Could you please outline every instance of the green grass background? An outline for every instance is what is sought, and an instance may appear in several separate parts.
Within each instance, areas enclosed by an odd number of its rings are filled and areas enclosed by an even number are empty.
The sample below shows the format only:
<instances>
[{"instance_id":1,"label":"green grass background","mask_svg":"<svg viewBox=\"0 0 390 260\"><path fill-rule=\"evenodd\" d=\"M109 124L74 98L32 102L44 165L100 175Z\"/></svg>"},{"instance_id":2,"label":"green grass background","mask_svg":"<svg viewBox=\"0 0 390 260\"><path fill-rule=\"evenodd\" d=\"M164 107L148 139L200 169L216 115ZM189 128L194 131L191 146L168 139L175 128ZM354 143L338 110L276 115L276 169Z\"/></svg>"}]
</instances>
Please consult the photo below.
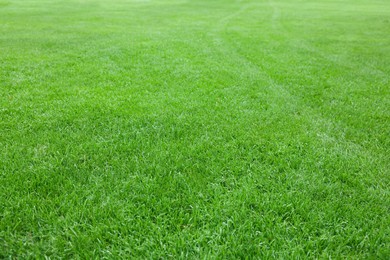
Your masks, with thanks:
<instances>
[{"instance_id":1,"label":"green grass background","mask_svg":"<svg viewBox=\"0 0 390 260\"><path fill-rule=\"evenodd\" d=\"M0 0L0 258L93 258L137 257L142 258L377 258L390 259L390 215L389 180L390 156L390 2L386 0L269 0L206 0Z\"/></svg>"}]
</instances>

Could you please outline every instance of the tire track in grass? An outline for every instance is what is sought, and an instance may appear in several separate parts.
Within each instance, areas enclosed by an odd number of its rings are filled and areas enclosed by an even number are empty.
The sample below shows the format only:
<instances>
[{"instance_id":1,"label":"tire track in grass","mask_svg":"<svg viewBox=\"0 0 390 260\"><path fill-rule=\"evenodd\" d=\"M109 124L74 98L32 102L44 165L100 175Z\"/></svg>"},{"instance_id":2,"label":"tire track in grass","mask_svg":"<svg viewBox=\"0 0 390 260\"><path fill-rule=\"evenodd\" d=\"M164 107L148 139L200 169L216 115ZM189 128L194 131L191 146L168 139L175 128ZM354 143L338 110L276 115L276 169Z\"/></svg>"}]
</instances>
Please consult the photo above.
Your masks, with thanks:
<instances>
[{"instance_id":1,"label":"tire track in grass","mask_svg":"<svg viewBox=\"0 0 390 260\"><path fill-rule=\"evenodd\" d=\"M375 66L365 59L361 59L357 61L353 59L352 49L343 49L346 47L351 47L347 44L342 45L341 54L339 49L334 49L328 46L316 46L312 39L307 37L305 34L292 40L290 46L295 49L308 53L315 62L316 68L311 63L311 69L318 69L317 63L326 70L331 70L325 76L321 71L318 75L310 74L310 81L315 80L319 81L318 77L327 84L333 85L333 89L327 90L317 87L308 85L312 91L329 99L334 98L336 101L346 99L353 103L354 98L353 95L358 95L357 98L365 98L366 103L368 101L372 107L371 113L375 116L380 116L384 117L389 111L386 106L389 102L388 96L389 92L385 90L385 86L389 84L389 80L386 73L386 63L382 64L382 67L378 67L380 62ZM351 129L351 125L346 121L345 115L341 115L345 120L338 118L331 114L325 113L323 109L317 108L317 114L321 114L322 117L342 129L346 130ZM376 151L371 148L364 147L363 143L345 139L345 141L351 142L362 149L370 150L372 159L379 156ZM348 34L353 37L364 41L364 37L356 37L365 32L354 32L352 31ZM361 106L361 112L360 116L369 116L369 111ZM342 103L338 103L339 112L346 113L345 109L340 110ZM324 109L330 111L331 108L327 108L324 102ZM302 13L303 21L308 18ZM374 64L378 58L372 57ZM352 123L360 124L357 119ZM380 142L377 140L373 142L379 145ZM376 98L376 106L372 103ZM354 108L359 108L358 102ZM336 93L342 94L337 98ZM357 43L361 47L364 43ZM322 35L317 41L323 39ZM358 134L363 134L361 129ZM352 109L352 106L346 108ZM342 137L345 138L345 132ZM336 19L335 22L340 21ZM372 89L369 85L372 85ZM355 113L360 110L356 110Z\"/></svg>"},{"instance_id":2,"label":"tire track in grass","mask_svg":"<svg viewBox=\"0 0 390 260\"><path fill-rule=\"evenodd\" d=\"M278 97L276 100L273 100L275 108L280 105L285 108L288 108L292 110L296 109L300 111L308 117L305 121L307 124L307 133L314 136L323 145L333 152L342 156L358 159L358 157L362 157L371 163L375 163L376 159L375 155L369 153L359 144L346 139L343 133L344 125L340 125L340 122L334 120L334 118L325 117L322 113L307 104L303 98L294 94L284 85L283 81L276 79L265 65L260 64L252 58L239 52L236 46L230 41L221 36L223 30L230 21L243 15L254 5L247 5L236 12L222 19L222 23L218 24L214 29L215 36L218 46L215 46L215 51L222 53L225 57L229 57L229 63L236 64L238 70L244 71L249 71L255 82L264 80L269 83L260 87L269 92L273 98ZM279 21L282 13L273 2L269 2L273 10L270 21L272 28L279 28L278 30L285 30ZM359 175L364 174L360 171Z\"/></svg>"},{"instance_id":3,"label":"tire track in grass","mask_svg":"<svg viewBox=\"0 0 390 260\"><path fill-rule=\"evenodd\" d=\"M317 136L323 144L329 147L333 150L336 149L337 153L348 157L352 157L360 162L360 158L364 158L373 166L377 165L378 154L369 149L368 150L361 144L345 138L344 129L349 127L343 122L332 117L329 117L325 115L319 110L313 108L300 97L293 94L281 85L279 84L285 91L299 100L299 107L304 107L304 111L309 111L313 118L314 126L318 131ZM317 56L330 63L334 64L334 66L346 66L346 64L315 47L307 41L303 41L303 46L306 50L311 51L313 56ZM280 18L280 11L273 1L269 1L269 5L273 7L272 22L272 27L275 28L279 27L279 30L286 30L283 25L279 22ZM377 176L378 180L375 186L381 181L385 183L386 169L381 167L381 173ZM370 67L372 73L384 75L383 71ZM350 68L357 68L351 60L346 60ZM365 173L361 172L357 173L363 181ZM358 68L358 74L363 74L364 72L362 68ZM371 172L372 176L377 173ZM339 132L341 133L334 133L334 131ZM296 47L301 47L302 45Z\"/></svg>"},{"instance_id":4,"label":"tire track in grass","mask_svg":"<svg viewBox=\"0 0 390 260\"><path fill-rule=\"evenodd\" d=\"M230 57L229 62L238 61L242 71L246 70L251 72L253 77L265 79L269 83L260 87L271 91L270 97L280 97L280 101L285 107L289 102L291 107L295 107L302 112L304 118L305 114L307 119L304 119L304 127L307 128L307 134L313 138L316 152L317 159L316 166L314 166L316 179L324 181L324 183L337 181L346 187L350 185L354 185L351 189L362 194L374 193L379 193L385 189L387 181L385 168L380 166L377 162L377 156L357 143L350 140L346 139L343 133L346 126L342 125L333 118L324 116L320 111L310 106L305 101L302 97L293 93L284 83L283 79L275 78L271 70L257 60L248 55L240 53L237 43L230 41L222 36L223 30L227 24L235 18L238 18L246 12L250 8L243 8L241 12L236 12L236 15L229 16L229 20L222 20L224 23L215 29L218 41L221 48L215 50L223 53L226 57ZM271 27L274 31L278 29L280 34L285 34L284 37L289 37L280 21L281 17L281 12L271 1L269 6L273 7L273 12L270 19ZM341 158L352 163L353 165L344 164L340 162L336 167L342 167L339 169L349 172L348 177L344 174L332 173L332 169L327 166L323 166L324 161L333 160L340 161L336 158ZM307 174L306 179L311 180L311 176L306 169L303 174ZM305 160L301 163L310 165L310 161ZM374 191L373 187L380 187ZM345 202L350 202L347 198Z\"/></svg>"},{"instance_id":5,"label":"tire track in grass","mask_svg":"<svg viewBox=\"0 0 390 260\"><path fill-rule=\"evenodd\" d=\"M237 66L237 60L239 60L238 64L237 69L243 71L242 67L246 67L247 70L251 71L251 76L254 76L256 81L259 79L262 79L268 82L268 89L275 91L280 94L276 96L281 96L288 99L291 98L291 93L285 88L276 82L273 78L270 73L268 73L265 67L253 61L248 57L245 56L238 51L236 46L232 45L230 41L225 39L221 34L222 34L224 30L232 20L241 16L248 12L251 8L255 8L257 6L261 6L254 3L248 3L243 5L239 10L221 19L212 32L214 33L214 42L218 44L215 48L217 52L223 52L225 57L230 57L231 63L236 64ZM280 10L271 2L267 3L272 8L271 21L272 27L275 31L280 25L279 20L281 16ZM225 49L221 51L222 47Z\"/></svg>"},{"instance_id":6,"label":"tire track in grass","mask_svg":"<svg viewBox=\"0 0 390 260\"><path fill-rule=\"evenodd\" d=\"M375 160L375 155L366 152L360 144L345 139L345 137L340 131L346 127L333 119L335 118L324 117L320 111L316 110L310 106L299 96L295 95L278 80L272 74L265 66L259 64L251 58L246 55L239 53L236 46L224 38L221 34L223 30L230 21L246 13L253 4L244 6L236 12L223 18L221 23L216 26L214 30L217 42L216 52L222 52L226 57L230 56L231 63L238 63L241 71L243 67L250 71L254 80L259 79L264 79L268 82L267 86L263 85L267 90L271 91L273 97L279 97L279 104L285 105L290 104L294 107L301 108L298 110L305 111L311 118L310 123L312 130L316 129L317 137L323 144L331 147L344 154L344 151L354 151L353 154L358 155L363 155L373 163ZM280 22L282 12L273 1L267 2L272 9L270 22L272 28L278 28L281 34L286 30ZM334 133L335 130L340 133Z\"/></svg>"},{"instance_id":7,"label":"tire track in grass","mask_svg":"<svg viewBox=\"0 0 390 260\"><path fill-rule=\"evenodd\" d=\"M279 8L275 5L274 1L268 1L269 6L273 9L271 18L272 24L272 28L275 30L277 30L278 27L281 27L280 22L281 12Z\"/></svg>"},{"instance_id":8,"label":"tire track in grass","mask_svg":"<svg viewBox=\"0 0 390 260\"><path fill-rule=\"evenodd\" d=\"M217 27L222 27L226 26L228 22L235 18L240 16L240 15L245 13L247 10L253 6L254 6L253 2L252 4L246 4L242 5L242 7L238 10L232 13L227 15L219 20L217 24L220 25ZM241 1L236 2L239 3L241 3Z\"/></svg>"},{"instance_id":9,"label":"tire track in grass","mask_svg":"<svg viewBox=\"0 0 390 260\"><path fill-rule=\"evenodd\" d=\"M346 187L350 185L355 186L347 188L363 194L373 193L372 187L377 186L381 188L374 192L379 193L387 186L379 183L381 182L386 183L385 173L385 169L378 174L369 168L378 169L379 165L375 163L377 157L361 147L359 143L352 142L344 138L343 134L343 130L333 118L325 117L317 110L309 106L302 97L293 93L285 84L284 80L276 78L271 69L249 55L245 55L247 51L240 52L239 43L233 42L222 35L223 31L228 23L246 13L249 9L244 7L242 12L236 12L236 15L228 16L230 20L221 20L224 22L215 28L215 36L220 46L215 46L216 51L225 55L227 61L232 64L236 61L237 70L246 71L250 71L254 78L266 79L268 84L257 87L264 89L259 91L269 90L273 99L279 96L279 101L284 106L288 105L299 110L307 117L303 122L305 128L307 128L307 134L313 138L315 147L313 151L317 149L316 154L318 158L315 166L311 166L303 171L304 178L310 181L312 178L308 168L316 169L314 175L319 184L336 181ZM272 30L279 30L279 33L287 37L288 35L280 21L281 17L281 11L271 2L273 9L270 21ZM342 170L349 171L349 178L342 174L332 173L333 169L325 165L328 160L336 160L338 166ZM340 162L340 157L354 164L353 166L345 164ZM301 163L309 165L314 162L304 159ZM350 202L350 199L345 199L346 204ZM330 206L333 202L327 202ZM376 178L372 176L380 175Z\"/></svg>"}]
</instances>

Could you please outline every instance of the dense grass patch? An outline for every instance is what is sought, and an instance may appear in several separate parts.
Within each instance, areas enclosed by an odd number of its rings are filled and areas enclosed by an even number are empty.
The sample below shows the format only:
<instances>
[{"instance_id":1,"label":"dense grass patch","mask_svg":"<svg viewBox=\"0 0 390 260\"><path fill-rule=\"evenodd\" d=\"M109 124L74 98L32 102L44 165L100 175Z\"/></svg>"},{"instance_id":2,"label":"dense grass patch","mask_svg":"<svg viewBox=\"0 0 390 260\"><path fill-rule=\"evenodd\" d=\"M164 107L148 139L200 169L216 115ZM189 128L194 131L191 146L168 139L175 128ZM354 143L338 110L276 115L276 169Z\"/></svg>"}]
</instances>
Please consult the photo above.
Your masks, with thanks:
<instances>
[{"instance_id":1,"label":"dense grass patch","mask_svg":"<svg viewBox=\"0 0 390 260\"><path fill-rule=\"evenodd\" d=\"M0 1L0 258L26 257L91 257L214 258L274 257L279 258L390 258L389 176L390 160L390 2L385 0L308 1L300 0L261 1L205 0L34 0Z\"/></svg>"}]
</instances>

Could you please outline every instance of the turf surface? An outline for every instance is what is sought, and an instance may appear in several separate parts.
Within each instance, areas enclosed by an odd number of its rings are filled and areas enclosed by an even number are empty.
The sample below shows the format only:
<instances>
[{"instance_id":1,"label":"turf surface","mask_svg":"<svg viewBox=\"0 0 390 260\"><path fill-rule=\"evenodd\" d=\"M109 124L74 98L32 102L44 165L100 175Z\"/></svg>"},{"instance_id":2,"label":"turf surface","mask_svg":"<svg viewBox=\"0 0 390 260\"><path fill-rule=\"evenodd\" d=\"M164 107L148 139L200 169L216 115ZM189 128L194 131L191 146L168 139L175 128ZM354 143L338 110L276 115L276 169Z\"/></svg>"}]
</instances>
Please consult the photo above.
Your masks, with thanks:
<instances>
[{"instance_id":1,"label":"turf surface","mask_svg":"<svg viewBox=\"0 0 390 260\"><path fill-rule=\"evenodd\" d=\"M386 0L272 0L268 1L176 0L0 0L0 258L16 257L111 258L125 257L152 258L371 258L390 259L390 171L390 2Z\"/></svg>"}]
</instances>

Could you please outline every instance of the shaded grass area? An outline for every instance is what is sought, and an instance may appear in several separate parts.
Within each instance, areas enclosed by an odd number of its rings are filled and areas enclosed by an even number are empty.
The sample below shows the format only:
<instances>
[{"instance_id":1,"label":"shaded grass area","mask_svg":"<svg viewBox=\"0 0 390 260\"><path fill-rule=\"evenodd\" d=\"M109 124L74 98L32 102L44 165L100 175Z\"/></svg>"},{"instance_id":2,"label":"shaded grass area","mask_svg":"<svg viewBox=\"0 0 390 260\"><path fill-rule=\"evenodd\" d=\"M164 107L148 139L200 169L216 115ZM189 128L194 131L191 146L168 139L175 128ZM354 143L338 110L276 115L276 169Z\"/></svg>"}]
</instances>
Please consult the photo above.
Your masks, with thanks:
<instances>
[{"instance_id":1,"label":"shaded grass area","mask_svg":"<svg viewBox=\"0 0 390 260\"><path fill-rule=\"evenodd\" d=\"M0 245L0 257L122 257L243 258L248 257L291 258L386 258L390 257L389 234L389 144L390 7L387 1L201 1L168 0L132 1L119 0L59 1L30 0L26 1L0 1Z\"/></svg>"}]
</instances>

